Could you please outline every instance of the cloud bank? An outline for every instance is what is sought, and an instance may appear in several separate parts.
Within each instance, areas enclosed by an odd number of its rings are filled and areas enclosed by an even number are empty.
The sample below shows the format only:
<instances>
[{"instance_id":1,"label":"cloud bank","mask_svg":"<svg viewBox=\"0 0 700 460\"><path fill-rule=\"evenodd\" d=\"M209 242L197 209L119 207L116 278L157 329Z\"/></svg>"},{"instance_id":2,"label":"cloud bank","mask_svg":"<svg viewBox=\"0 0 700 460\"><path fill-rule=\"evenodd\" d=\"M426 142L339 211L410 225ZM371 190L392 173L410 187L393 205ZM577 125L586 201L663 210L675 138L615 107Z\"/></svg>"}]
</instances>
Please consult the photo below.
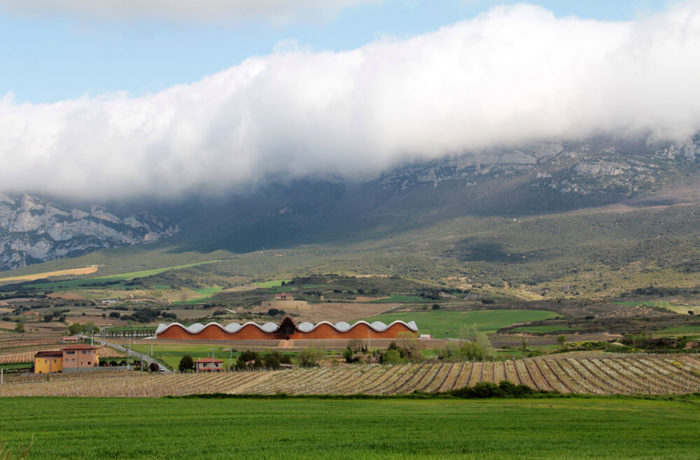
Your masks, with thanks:
<instances>
[{"instance_id":1,"label":"cloud bank","mask_svg":"<svg viewBox=\"0 0 700 460\"><path fill-rule=\"evenodd\" d=\"M525 5L496 8L476 18L405 40L379 41L347 52L314 52L293 48L256 58L191 84L177 86L143 97L115 94L43 104L19 104L9 95L0 100L0 188L8 192L27 191L83 198L168 197L195 191L214 192L247 185L271 176L293 177L326 174L360 178L410 159L431 158L472 150L551 139L570 140L596 135L641 136L682 141L700 128L700 2L693 1L637 22L604 22L557 17L543 8Z\"/></svg>"},{"instance_id":2,"label":"cloud bank","mask_svg":"<svg viewBox=\"0 0 700 460\"><path fill-rule=\"evenodd\" d=\"M181 22L203 22L226 23L249 19L263 19L275 22L286 22L301 18L316 17L326 15L340 9L358 4L375 3L381 0L0 0L0 8L13 13L50 16L58 14L74 18L110 20L141 19L171 20Z\"/></svg>"}]
</instances>

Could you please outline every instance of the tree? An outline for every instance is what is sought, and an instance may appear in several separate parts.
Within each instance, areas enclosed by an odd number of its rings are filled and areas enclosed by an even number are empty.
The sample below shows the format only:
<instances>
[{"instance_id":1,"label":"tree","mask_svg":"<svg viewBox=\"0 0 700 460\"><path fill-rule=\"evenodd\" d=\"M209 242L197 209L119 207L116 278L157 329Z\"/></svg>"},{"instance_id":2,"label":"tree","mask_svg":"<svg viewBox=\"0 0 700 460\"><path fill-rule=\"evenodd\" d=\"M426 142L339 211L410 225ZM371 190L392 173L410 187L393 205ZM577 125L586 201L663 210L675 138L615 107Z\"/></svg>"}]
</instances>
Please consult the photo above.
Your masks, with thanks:
<instances>
[{"instance_id":1,"label":"tree","mask_svg":"<svg viewBox=\"0 0 700 460\"><path fill-rule=\"evenodd\" d=\"M117 319L120 318L121 314L118 312L110 312L109 314L109 318L113 318Z\"/></svg>"},{"instance_id":2,"label":"tree","mask_svg":"<svg viewBox=\"0 0 700 460\"><path fill-rule=\"evenodd\" d=\"M46 322L51 322L53 319L55 317L51 314L46 314L45 316L44 314L43 321Z\"/></svg>"},{"instance_id":3,"label":"tree","mask_svg":"<svg viewBox=\"0 0 700 460\"><path fill-rule=\"evenodd\" d=\"M178 368L180 372L187 372L194 369L194 362L191 356L189 355L184 355L181 359L179 363Z\"/></svg>"},{"instance_id":4,"label":"tree","mask_svg":"<svg viewBox=\"0 0 700 460\"><path fill-rule=\"evenodd\" d=\"M257 352L249 350L246 350L240 354L235 364L235 368L240 369L244 369L248 368L253 369L261 366L262 361L259 357Z\"/></svg>"},{"instance_id":5,"label":"tree","mask_svg":"<svg viewBox=\"0 0 700 460\"><path fill-rule=\"evenodd\" d=\"M492 358L495 353L492 345L487 335L485 334L480 334L477 338L476 343L482 351L483 355L482 359L485 358Z\"/></svg>"},{"instance_id":6,"label":"tree","mask_svg":"<svg viewBox=\"0 0 700 460\"><path fill-rule=\"evenodd\" d=\"M20 333L25 333L25 328L23 322L19 321L16 325L14 329L15 332Z\"/></svg>"},{"instance_id":7,"label":"tree","mask_svg":"<svg viewBox=\"0 0 700 460\"><path fill-rule=\"evenodd\" d=\"M479 335L478 330L476 323L472 325L464 325L460 327L459 334L459 338L464 341L476 342Z\"/></svg>"},{"instance_id":8,"label":"tree","mask_svg":"<svg viewBox=\"0 0 700 460\"><path fill-rule=\"evenodd\" d=\"M79 323L73 323L68 327L68 331L70 335L76 335L82 332L83 332L83 325Z\"/></svg>"},{"instance_id":9,"label":"tree","mask_svg":"<svg viewBox=\"0 0 700 460\"><path fill-rule=\"evenodd\" d=\"M281 358L279 352L268 352L263 357L263 364L265 368L270 369L279 369L281 365Z\"/></svg>"},{"instance_id":10,"label":"tree","mask_svg":"<svg viewBox=\"0 0 700 460\"><path fill-rule=\"evenodd\" d=\"M160 368L160 367L157 363L153 362L151 362L149 366L149 370L152 372L159 372Z\"/></svg>"}]
</instances>

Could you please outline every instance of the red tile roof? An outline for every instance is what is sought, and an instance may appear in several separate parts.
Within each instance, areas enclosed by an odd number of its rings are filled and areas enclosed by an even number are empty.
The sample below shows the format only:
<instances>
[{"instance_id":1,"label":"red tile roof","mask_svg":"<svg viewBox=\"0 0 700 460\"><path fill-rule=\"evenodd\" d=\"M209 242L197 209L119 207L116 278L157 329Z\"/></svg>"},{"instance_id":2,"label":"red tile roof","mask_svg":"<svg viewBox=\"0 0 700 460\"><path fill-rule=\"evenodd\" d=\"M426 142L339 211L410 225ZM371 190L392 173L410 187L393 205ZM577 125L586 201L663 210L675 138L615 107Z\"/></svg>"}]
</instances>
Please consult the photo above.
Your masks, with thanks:
<instances>
[{"instance_id":1,"label":"red tile roof","mask_svg":"<svg viewBox=\"0 0 700 460\"><path fill-rule=\"evenodd\" d=\"M54 351L40 351L36 353L34 357L36 358L45 357L62 357L62 351L58 350Z\"/></svg>"},{"instance_id":2,"label":"red tile roof","mask_svg":"<svg viewBox=\"0 0 700 460\"><path fill-rule=\"evenodd\" d=\"M199 359L196 361L194 362L199 363L208 363L212 362L212 358L202 358L204 359ZM223 361L222 360L214 359L213 362L216 363L223 363Z\"/></svg>"}]
</instances>

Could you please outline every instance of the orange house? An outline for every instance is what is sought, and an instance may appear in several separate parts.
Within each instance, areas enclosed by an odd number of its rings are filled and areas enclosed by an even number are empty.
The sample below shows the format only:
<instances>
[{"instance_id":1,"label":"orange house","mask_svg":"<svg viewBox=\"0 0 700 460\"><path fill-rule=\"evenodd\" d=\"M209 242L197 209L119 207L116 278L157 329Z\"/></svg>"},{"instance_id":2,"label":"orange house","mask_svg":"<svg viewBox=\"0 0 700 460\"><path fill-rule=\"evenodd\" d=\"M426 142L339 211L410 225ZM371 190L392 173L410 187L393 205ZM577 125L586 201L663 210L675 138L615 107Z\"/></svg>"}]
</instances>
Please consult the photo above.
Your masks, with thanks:
<instances>
[{"instance_id":1,"label":"orange house","mask_svg":"<svg viewBox=\"0 0 700 460\"><path fill-rule=\"evenodd\" d=\"M62 372L72 372L95 368L99 367L99 357L97 352L98 348L84 344L76 344L65 347L59 351L46 351L36 353L34 357L34 374Z\"/></svg>"}]
</instances>

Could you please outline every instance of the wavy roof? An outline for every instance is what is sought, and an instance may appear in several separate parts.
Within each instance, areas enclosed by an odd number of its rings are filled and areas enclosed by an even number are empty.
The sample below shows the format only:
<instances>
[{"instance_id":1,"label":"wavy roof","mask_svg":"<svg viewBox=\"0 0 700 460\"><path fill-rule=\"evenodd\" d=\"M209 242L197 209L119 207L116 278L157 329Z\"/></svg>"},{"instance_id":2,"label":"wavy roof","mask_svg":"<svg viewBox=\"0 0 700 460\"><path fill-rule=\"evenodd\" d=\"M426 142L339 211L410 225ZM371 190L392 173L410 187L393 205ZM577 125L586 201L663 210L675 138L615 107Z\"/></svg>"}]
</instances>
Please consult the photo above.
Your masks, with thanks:
<instances>
[{"instance_id":1,"label":"wavy roof","mask_svg":"<svg viewBox=\"0 0 700 460\"><path fill-rule=\"evenodd\" d=\"M197 323L187 327L179 323L159 324L156 330L156 335L160 334L172 327L178 326L191 334L198 334L206 328L210 326L215 326L229 333L236 333L245 327L250 325L256 327L262 331L268 333L276 332L279 328L277 324L270 322L265 323L262 325L252 322L241 324L233 322L225 326L215 322L212 322L205 325ZM332 327L339 332L346 332L363 323L376 332L383 332L396 324L400 324L417 333L418 329L415 321L406 322L398 320L388 325L380 321L375 321L370 324L365 321L359 321L351 325L345 322L339 322L335 324L325 321L319 323L315 325L309 322L303 322L297 325L295 329L305 333L311 332L320 326L326 324Z\"/></svg>"}]
</instances>

